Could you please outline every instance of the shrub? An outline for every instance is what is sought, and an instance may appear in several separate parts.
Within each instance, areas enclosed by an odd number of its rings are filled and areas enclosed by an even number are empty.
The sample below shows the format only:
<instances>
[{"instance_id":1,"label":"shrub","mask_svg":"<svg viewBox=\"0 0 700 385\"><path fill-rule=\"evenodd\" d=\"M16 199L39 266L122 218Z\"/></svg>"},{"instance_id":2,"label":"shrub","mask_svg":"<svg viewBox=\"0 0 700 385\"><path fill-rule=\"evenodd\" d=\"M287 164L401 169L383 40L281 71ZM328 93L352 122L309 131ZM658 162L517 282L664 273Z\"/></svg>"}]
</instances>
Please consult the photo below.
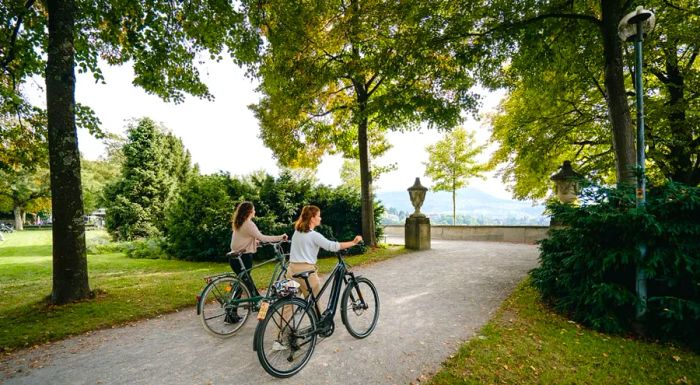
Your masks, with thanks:
<instances>
[{"instance_id":1,"label":"shrub","mask_svg":"<svg viewBox=\"0 0 700 385\"><path fill-rule=\"evenodd\" d=\"M169 254L179 259L198 260L225 260L224 254L229 250L231 235L230 217L236 204L244 200L254 201L256 209L256 224L262 233L276 235L285 233L291 236L293 232L293 224L305 204L316 204L323 210L323 224L318 230L325 236L347 241L361 232L361 200L358 192L345 188L333 188L325 186L313 186L312 182L293 178L289 173L284 172L278 178L258 173L242 180L230 178L228 174L194 177L182 187L178 196L167 212L166 219L166 249ZM273 252L272 248L260 248L256 254L257 259L270 258ZM375 207L375 220L377 231L382 231L379 225L382 209L377 203Z\"/></svg>"},{"instance_id":2,"label":"shrub","mask_svg":"<svg viewBox=\"0 0 700 385\"><path fill-rule=\"evenodd\" d=\"M127 257L138 259L168 259L168 256L162 248L162 240L157 238L152 238L148 239L141 239L130 242L126 244L125 250Z\"/></svg>"},{"instance_id":3,"label":"shrub","mask_svg":"<svg viewBox=\"0 0 700 385\"><path fill-rule=\"evenodd\" d=\"M192 260L225 260L225 254L229 249L231 234L231 225L230 218L234 205L233 201L229 195L229 177L225 174L193 177L184 185L175 201L169 208L166 215L166 249L169 254L179 259Z\"/></svg>"},{"instance_id":4,"label":"shrub","mask_svg":"<svg viewBox=\"0 0 700 385\"><path fill-rule=\"evenodd\" d=\"M564 228L550 230L550 237L540 242L540 266L532 271L533 283L540 291L544 299L550 301L556 309L569 314L573 319L603 331L620 332L631 330L638 301L635 289L636 266L640 265L648 276L647 291L648 299L646 316L641 320L648 334L661 338L670 338L700 343L700 189L671 183L665 186L649 189L646 207L636 208L633 193L614 189L594 188L585 190L580 208L552 202L547 206L554 218L566 224ZM640 244L645 244L648 252L642 261L639 249Z\"/></svg>"}]
</instances>

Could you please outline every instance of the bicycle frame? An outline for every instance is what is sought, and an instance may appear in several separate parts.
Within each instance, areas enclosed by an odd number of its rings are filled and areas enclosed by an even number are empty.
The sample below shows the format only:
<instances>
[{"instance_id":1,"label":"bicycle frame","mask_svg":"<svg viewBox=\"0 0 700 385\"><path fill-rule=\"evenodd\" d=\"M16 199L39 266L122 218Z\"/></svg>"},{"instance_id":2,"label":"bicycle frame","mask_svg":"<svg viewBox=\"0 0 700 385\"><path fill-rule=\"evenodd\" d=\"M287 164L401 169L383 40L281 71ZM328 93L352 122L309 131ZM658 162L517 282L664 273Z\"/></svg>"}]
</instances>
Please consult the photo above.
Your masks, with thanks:
<instances>
[{"instance_id":1,"label":"bicycle frame","mask_svg":"<svg viewBox=\"0 0 700 385\"><path fill-rule=\"evenodd\" d=\"M251 267L251 269L246 269L239 252L235 257L243 268L240 274L233 272L204 277L207 284L222 277L235 277L242 281L244 276L251 277L250 272L255 269L274 261L278 262L274 269L272 274L264 296L260 295L254 297L233 299L230 304L238 305L251 303L253 307L253 311L257 311L258 303L263 300L271 298L273 284L286 272L288 262L282 249L281 242L268 243L274 247L275 256ZM200 299L207 285L197 297L197 315L201 314L201 303Z\"/></svg>"},{"instance_id":2,"label":"bicycle frame","mask_svg":"<svg viewBox=\"0 0 700 385\"><path fill-rule=\"evenodd\" d=\"M322 325L329 320L333 320L335 316L343 284L347 285L350 280L354 281L356 277L354 273L348 269L344 260L340 254L337 254L338 262L328 277L319 291L318 295L314 295L307 278L303 278L308 289L309 294L305 300L308 306L312 305L317 317L317 325ZM325 310L321 313L318 302L318 300L329 286L332 285L328 303Z\"/></svg>"}]
</instances>

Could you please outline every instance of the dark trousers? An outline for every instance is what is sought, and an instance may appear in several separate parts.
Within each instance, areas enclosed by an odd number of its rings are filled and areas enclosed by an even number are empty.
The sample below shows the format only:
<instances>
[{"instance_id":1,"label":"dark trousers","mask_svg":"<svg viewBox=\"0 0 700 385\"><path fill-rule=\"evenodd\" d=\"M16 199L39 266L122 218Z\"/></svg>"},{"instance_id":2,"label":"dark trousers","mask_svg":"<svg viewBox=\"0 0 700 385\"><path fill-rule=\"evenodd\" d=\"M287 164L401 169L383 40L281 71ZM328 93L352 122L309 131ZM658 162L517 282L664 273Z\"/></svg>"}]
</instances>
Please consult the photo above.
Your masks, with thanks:
<instances>
[{"instance_id":1,"label":"dark trousers","mask_svg":"<svg viewBox=\"0 0 700 385\"><path fill-rule=\"evenodd\" d=\"M230 257L229 262L232 269L239 277L243 282L249 290L251 296L258 296L259 294L256 287L251 275L249 271L248 274L241 275L242 268L240 265L238 258ZM246 253L241 255L242 260L246 270L250 271L252 264L254 253Z\"/></svg>"}]
</instances>

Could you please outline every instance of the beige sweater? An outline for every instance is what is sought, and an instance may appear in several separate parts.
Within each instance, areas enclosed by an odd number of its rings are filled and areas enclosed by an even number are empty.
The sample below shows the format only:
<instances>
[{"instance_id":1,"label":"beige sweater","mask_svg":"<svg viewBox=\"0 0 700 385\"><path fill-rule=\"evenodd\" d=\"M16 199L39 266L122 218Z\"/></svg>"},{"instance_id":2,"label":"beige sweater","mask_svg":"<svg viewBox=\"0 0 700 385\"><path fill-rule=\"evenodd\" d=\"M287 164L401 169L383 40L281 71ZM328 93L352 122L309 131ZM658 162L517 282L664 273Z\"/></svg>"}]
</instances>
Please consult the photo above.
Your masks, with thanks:
<instances>
[{"instance_id":1,"label":"beige sweater","mask_svg":"<svg viewBox=\"0 0 700 385\"><path fill-rule=\"evenodd\" d=\"M283 240L282 236L268 236L262 234L254 223L249 219L242 224L240 228L233 230L231 242L231 251L242 251L245 253L255 253L257 248L256 240L263 242L274 242Z\"/></svg>"}]
</instances>

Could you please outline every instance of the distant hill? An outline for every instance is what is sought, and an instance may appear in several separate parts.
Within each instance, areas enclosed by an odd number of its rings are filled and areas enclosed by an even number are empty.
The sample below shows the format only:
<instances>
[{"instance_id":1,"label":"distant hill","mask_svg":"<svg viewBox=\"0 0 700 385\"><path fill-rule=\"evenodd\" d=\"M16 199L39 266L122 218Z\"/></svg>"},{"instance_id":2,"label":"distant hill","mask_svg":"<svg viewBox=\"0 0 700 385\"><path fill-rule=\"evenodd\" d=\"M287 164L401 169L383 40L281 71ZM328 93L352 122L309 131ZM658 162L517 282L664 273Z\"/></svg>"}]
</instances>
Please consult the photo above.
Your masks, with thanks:
<instances>
[{"instance_id":1,"label":"distant hill","mask_svg":"<svg viewBox=\"0 0 700 385\"><path fill-rule=\"evenodd\" d=\"M545 207L541 205L533 206L531 202L499 198L477 189L467 187L457 191L456 202L456 208L457 214L493 219L493 222L502 223L504 218L526 218L529 223L533 221L548 223L548 218L543 215ZM452 215L452 194L448 192L438 192L428 191L421 212L433 217L439 215ZM402 211L409 214L414 211L407 191L392 191L375 193L386 209L392 208L397 211Z\"/></svg>"}]
</instances>

